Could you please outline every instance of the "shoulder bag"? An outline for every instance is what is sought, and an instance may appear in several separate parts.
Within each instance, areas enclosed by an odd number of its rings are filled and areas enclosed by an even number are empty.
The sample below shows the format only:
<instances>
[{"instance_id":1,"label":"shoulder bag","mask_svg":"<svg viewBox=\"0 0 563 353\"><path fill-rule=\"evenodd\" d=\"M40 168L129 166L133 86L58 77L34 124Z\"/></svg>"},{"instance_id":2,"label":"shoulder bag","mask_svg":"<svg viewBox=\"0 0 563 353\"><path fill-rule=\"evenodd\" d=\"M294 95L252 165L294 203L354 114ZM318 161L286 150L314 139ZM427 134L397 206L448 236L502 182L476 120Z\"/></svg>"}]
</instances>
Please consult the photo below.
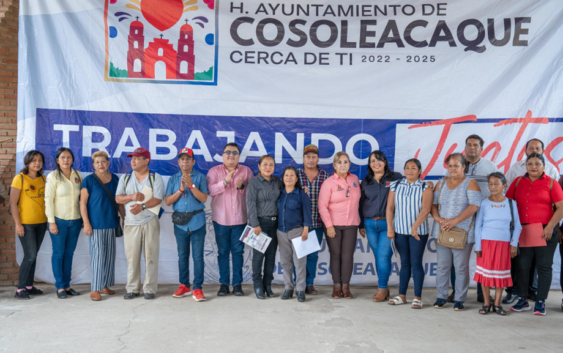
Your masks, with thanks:
<instances>
[{"instance_id":1,"label":"shoulder bag","mask_svg":"<svg viewBox=\"0 0 563 353\"><path fill-rule=\"evenodd\" d=\"M469 232L457 227L454 227L447 231L440 227L438 237L438 244L453 249L460 250L464 249L468 239L468 233ZM447 178L443 178L442 183L440 187L439 197L438 202L440 199L442 189L444 185L447 181ZM471 223L469 229L470 230L473 224L475 217L473 214ZM439 209L441 210L441 206L439 201Z\"/></svg>"},{"instance_id":2,"label":"shoulder bag","mask_svg":"<svg viewBox=\"0 0 563 353\"><path fill-rule=\"evenodd\" d=\"M114 210L117 214L118 222L118 226L116 229L116 237L122 237L123 235L123 230L121 226L121 224L119 220L119 214L118 207L117 205L114 197L112 197L110 192L104 184L100 179L94 172L93 174L92 174L97 181L102 187L111 201L114 208ZM113 179L113 173L112 175L112 181Z\"/></svg>"}]
</instances>

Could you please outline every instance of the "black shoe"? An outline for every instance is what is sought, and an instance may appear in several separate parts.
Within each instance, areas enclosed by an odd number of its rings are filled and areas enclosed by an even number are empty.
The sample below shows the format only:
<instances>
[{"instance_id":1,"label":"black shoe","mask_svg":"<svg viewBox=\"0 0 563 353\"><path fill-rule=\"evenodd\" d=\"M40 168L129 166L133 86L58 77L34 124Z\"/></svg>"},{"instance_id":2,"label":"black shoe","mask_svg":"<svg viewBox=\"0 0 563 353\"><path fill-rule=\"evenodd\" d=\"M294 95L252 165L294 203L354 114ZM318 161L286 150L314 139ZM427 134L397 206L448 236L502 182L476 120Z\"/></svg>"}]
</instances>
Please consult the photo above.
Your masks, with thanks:
<instances>
[{"instance_id":1,"label":"black shoe","mask_svg":"<svg viewBox=\"0 0 563 353\"><path fill-rule=\"evenodd\" d=\"M244 292L243 292L241 284L233 287L233 294L236 296L244 296Z\"/></svg>"},{"instance_id":2,"label":"black shoe","mask_svg":"<svg viewBox=\"0 0 563 353\"><path fill-rule=\"evenodd\" d=\"M563 311L563 299L562 302L561 307L562 313Z\"/></svg>"},{"instance_id":3,"label":"black shoe","mask_svg":"<svg viewBox=\"0 0 563 353\"><path fill-rule=\"evenodd\" d=\"M219 296L226 296L230 293L229 288L229 286L221 283L220 288L217 294Z\"/></svg>"},{"instance_id":4,"label":"black shoe","mask_svg":"<svg viewBox=\"0 0 563 353\"><path fill-rule=\"evenodd\" d=\"M69 290L65 290L66 294L72 296L77 296L81 294L75 290L71 288Z\"/></svg>"},{"instance_id":5,"label":"black shoe","mask_svg":"<svg viewBox=\"0 0 563 353\"><path fill-rule=\"evenodd\" d=\"M17 290L16 293L14 297L17 299L24 300L29 300L30 298L28 293L25 289L18 292Z\"/></svg>"},{"instance_id":6,"label":"black shoe","mask_svg":"<svg viewBox=\"0 0 563 353\"><path fill-rule=\"evenodd\" d=\"M306 298L305 293L304 291L299 291L298 290L297 295L298 302L305 302Z\"/></svg>"},{"instance_id":7,"label":"black shoe","mask_svg":"<svg viewBox=\"0 0 563 353\"><path fill-rule=\"evenodd\" d=\"M527 299L535 302L537 301L537 293L535 292L529 292L528 295Z\"/></svg>"},{"instance_id":8,"label":"black shoe","mask_svg":"<svg viewBox=\"0 0 563 353\"><path fill-rule=\"evenodd\" d=\"M130 293L126 293L123 298L127 300L133 299L139 296L139 293L135 293L131 292Z\"/></svg>"},{"instance_id":9,"label":"black shoe","mask_svg":"<svg viewBox=\"0 0 563 353\"><path fill-rule=\"evenodd\" d=\"M144 293L144 299L150 300L155 299L155 294L153 293Z\"/></svg>"},{"instance_id":10,"label":"black shoe","mask_svg":"<svg viewBox=\"0 0 563 353\"><path fill-rule=\"evenodd\" d=\"M285 290L281 297L282 300L286 300L294 297L293 296L294 291L292 290Z\"/></svg>"},{"instance_id":11,"label":"black shoe","mask_svg":"<svg viewBox=\"0 0 563 353\"><path fill-rule=\"evenodd\" d=\"M31 289L26 289L27 293L30 295L39 296L37 295L41 295L45 294L39 289L33 286Z\"/></svg>"},{"instance_id":12,"label":"black shoe","mask_svg":"<svg viewBox=\"0 0 563 353\"><path fill-rule=\"evenodd\" d=\"M266 299L266 297L263 289L261 288L255 288L254 290L257 298L260 299Z\"/></svg>"},{"instance_id":13,"label":"black shoe","mask_svg":"<svg viewBox=\"0 0 563 353\"><path fill-rule=\"evenodd\" d=\"M275 294L272 290L271 286L265 286L264 289L265 294L269 297L274 297L275 295Z\"/></svg>"},{"instance_id":14,"label":"black shoe","mask_svg":"<svg viewBox=\"0 0 563 353\"><path fill-rule=\"evenodd\" d=\"M455 291L453 291L450 296L447 297L447 302L452 303L456 302L455 301Z\"/></svg>"},{"instance_id":15,"label":"black shoe","mask_svg":"<svg viewBox=\"0 0 563 353\"><path fill-rule=\"evenodd\" d=\"M57 297L60 299L66 299L68 298L67 294L65 290L61 290L63 291L58 292L60 291L57 292Z\"/></svg>"},{"instance_id":16,"label":"black shoe","mask_svg":"<svg viewBox=\"0 0 563 353\"><path fill-rule=\"evenodd\" d=\"M502 303L505 304L511 304L518 299L518 295L517 295L513 293L507 293L505 297L503 298Z\"/></svg>"}]
</instances>

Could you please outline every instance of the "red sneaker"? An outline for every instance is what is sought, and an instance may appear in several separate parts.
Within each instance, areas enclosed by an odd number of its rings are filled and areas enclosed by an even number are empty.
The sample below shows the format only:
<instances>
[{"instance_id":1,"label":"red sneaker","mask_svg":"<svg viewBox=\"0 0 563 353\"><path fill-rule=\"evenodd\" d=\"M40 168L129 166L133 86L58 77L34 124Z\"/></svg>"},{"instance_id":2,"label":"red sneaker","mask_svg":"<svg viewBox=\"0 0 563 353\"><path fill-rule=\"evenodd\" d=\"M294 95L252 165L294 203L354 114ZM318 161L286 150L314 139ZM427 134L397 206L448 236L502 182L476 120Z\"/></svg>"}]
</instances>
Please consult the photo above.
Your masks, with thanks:
<instances>
[{"instance_id":1,"label":"red sneaker","mask_svg":"<svg viewBox=\"0 0 563 353\"><path fill-rule=\"evenodd\" d=\"M202 291L203 290L197 289L193 291L193 297L195 300L196 301L205 301L206 299Z\"/></svg>"},{"instance_id":2,"label":"red sneaker","mask_svg":"<svg viewBox=\"0 0 563 353\"><path fill-rule=\"evenodd\" d=\"M192 292L190 288L183 284L178 288L178 289L173 295L173 297L178 298L185 297L183 296L188 296L193 293Z\"/></svg>"}]
</instances>

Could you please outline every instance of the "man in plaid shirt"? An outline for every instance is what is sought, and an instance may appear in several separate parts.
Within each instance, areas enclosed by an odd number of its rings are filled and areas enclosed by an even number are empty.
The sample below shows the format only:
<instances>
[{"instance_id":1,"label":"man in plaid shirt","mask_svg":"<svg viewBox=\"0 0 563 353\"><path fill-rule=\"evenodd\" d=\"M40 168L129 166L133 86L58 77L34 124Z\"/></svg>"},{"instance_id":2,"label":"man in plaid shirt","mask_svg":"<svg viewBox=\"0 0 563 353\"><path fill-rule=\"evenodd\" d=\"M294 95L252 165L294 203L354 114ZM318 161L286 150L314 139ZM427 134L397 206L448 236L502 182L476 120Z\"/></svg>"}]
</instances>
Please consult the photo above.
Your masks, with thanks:
<instances>
[{"instance_id":1,"label":"man in plaid shirt","mask_svg":"<svg viewBox=\"0 0 563 353\"><path fill-rule=\"evenodd\" d=\"M318 199L320 190L323 183L328 177L328 173L318 167L319 157L318 146L311 144L304 147L303 167L298 169L298 173L302 186L308 188L312 211L312 222L313 226L310 230L315 231L320 245L323 238L323 232L322 223L318 209ZM317 295L318 291L314 287L314 280L316 276L318 259L318 251L307 255L307 261L306 294Z\"/></svg>"}]
</instances>

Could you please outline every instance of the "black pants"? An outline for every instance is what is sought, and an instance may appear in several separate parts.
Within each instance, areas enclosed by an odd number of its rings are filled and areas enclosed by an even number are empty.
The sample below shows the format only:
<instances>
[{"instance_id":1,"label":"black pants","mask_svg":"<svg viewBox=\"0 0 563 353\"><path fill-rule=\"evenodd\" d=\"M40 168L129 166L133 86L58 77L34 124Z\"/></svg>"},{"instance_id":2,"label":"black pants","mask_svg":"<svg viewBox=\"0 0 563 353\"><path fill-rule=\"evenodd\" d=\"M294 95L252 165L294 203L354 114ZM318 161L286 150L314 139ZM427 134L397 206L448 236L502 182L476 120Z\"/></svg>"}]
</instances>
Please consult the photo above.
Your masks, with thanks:
<instances>
[{"instance_id":1,"label":"black pants","mask_svg":"<svg viewBox=\"0 0 563 353\"><path fill-rule=\"evenodd\" d=\"M36 265L36 259L47 229L47 223L42 223L38 224L24 224L24 236L19 238L24 252L24 256L19 272L18 289L23 289L27 286L33 286L34 277Z\"/></svg>"},{"instance_id":2,"label":"black pants","mask_svg":"<svg viewBox=\"0 0 563 353\"><path fill-rule=\"evenodd\" d=\"M252 268L253 272L252 278L254 284L254 288L262 288L265 286L270 286L273 280L273 273L275 265L275 259L278 246L277 233L277 227L278 225L277 220L272 220L271 217L260 217L259 221L262 232L266 233L272 239L264 254L253 248Z\"/></svg>"},{"instance_id":3,"label":"black pants","mask_svg":"<svg viewBox=\"0 0 563 353\"><path fill-rule=\"evenodd\" d=\"M552 268L554 255L558 242L558 232L557 227L554 227L552 238L547 242L547 246L520 248L520 254L517 258L517 276L518 296L526 299L528 295L528 288L530 277L532 262L535 256L538 275L538 286L537 299L545 301L547 299L552 280Z\"/></svg>"},{"instance_id":4,"label":"black pants","mask_svg":"<svg viewBox=\"0 0 563 353\"><path fill-rule=\"evenodd\" d=\"M535 255L532 260L529 272L528 287L528 293L537 293L537 280L538 282L537 275L536 260ZM518 264L518 256L511 259L511 275L514 286L506 288L507 293L515 294L519 293L517 280Z\"/></svg>"}]
</instances>

